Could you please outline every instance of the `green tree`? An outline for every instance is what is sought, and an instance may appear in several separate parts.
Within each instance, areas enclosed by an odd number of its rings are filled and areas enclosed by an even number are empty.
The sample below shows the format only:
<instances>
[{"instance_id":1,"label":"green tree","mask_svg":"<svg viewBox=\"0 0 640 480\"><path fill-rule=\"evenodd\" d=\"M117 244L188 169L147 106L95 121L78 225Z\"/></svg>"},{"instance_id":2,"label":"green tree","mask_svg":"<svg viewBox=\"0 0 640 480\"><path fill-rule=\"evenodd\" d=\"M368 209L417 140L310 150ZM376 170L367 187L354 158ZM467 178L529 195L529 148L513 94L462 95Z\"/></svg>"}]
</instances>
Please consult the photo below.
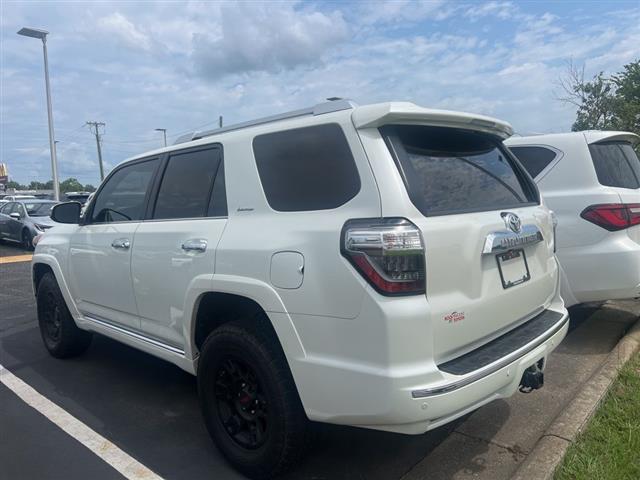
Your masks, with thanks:
<instances>
[{"instance_id":1,"label":"green tree","mask_svg":"<svg viewBox=\"0 0 640 480\"><path fill-rule=\"evenodd\" d=\"M83 191L83 185L75 178L68 178L60 183L60 192L63 193L78 191Z\"/></svg>"},{"instance_id":2,"label":"green tree","mask_svg":"<svg viewBox=\"0 0 640 480\"><path fill-rule=\"evenodd\" d=\"M96 187L91 184L85 184L83 190L89 192L94 192L96 189Z\"/></svg>"},{"instance_id":3,"label":"green tree","mask_svg":"<svg viewBox=\"0 0 640 480\"><path fill-rule=\"evenodd\" d=\"M611 77L612 82L616 88L616 127L620 130L631 131L640 135L640 59L625 66L623 71Z\"/></svg>"},{"instance_id":4,"label":"green tree","mask_svg":"<svg viewBox=\"0 0 640 480\"><path fill-rule=\"evenodd\" d=\"M8 189L25 190L26 188L27 187L13 180L11 180L7 182L6 187Z\"/></svg>"},{"instance_id":5,"label":"green tree","mask_svg":"<svg viewBox=\"0 0 640 480\"><path fill-rule=\"evenodd\" d=\"M591 81L584 81L584 67L578 68L573 63L569 63L567 75L559 81L563 92L559 99L577 107L576 119L572 126L572 131L578 131L590 129L607 130L619 130L630 131L640 135L640 59L624 66L622 71L608 77L601 72L594 76Z\"/></svg>"}]
</instances>

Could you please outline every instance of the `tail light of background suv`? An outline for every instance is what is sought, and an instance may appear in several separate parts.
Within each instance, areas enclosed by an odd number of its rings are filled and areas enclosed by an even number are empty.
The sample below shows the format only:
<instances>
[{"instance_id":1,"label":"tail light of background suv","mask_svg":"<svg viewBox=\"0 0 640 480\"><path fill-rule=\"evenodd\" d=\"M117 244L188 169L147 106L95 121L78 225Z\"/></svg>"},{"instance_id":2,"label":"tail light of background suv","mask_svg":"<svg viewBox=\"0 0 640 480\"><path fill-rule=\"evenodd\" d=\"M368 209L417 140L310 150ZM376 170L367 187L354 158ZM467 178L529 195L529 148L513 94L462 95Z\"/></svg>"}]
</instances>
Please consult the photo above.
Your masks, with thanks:
<instances>
[{"instance_id":1,"label":"tail light of background suv","mask_svg":"<svg viewBox=\"0 0 640 480\"><path fill-rule=\"evenodd\" d=\"M341 240L341 252L364 278L382 295L408 295L425 293L425 266L424 247L420 230L408 220L401 218L352 219L343 226Z\"/></svg>"},{"instance_id":2,"label":"tail light of background suv","mask_svg":"<svg viewBox=\"0 0 640 480\"><path fill-rule=\"evenodd\" d=\"M609 231L616 231L625 229L636 225L640 225L640 204L597 204L590 206L583 210L580 216L584 219L601 227Z\"/></svg>"}]
</instances>

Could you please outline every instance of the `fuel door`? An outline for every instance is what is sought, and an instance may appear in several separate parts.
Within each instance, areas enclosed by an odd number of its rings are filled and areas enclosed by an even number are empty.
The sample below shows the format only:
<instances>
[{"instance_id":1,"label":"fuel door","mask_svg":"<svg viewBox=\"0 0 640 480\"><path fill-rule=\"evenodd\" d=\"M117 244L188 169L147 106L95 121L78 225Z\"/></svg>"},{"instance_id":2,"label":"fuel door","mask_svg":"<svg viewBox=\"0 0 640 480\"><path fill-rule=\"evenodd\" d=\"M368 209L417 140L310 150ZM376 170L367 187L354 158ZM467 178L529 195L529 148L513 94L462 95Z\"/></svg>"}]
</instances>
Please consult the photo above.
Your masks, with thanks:
<instances>
[{"instance_id":1,"label":"fuel door","mask_svg":"<svg viewBox=\"0 0 640 480\"><path fill-rule=\"evenodd\" d=\"M296 289L302 286L304 274L304 258L301 253L292 251L283 251L274 253L271 259L270 276L271 282L275 287L285 289Z\"/></svg>"}]
</instances>

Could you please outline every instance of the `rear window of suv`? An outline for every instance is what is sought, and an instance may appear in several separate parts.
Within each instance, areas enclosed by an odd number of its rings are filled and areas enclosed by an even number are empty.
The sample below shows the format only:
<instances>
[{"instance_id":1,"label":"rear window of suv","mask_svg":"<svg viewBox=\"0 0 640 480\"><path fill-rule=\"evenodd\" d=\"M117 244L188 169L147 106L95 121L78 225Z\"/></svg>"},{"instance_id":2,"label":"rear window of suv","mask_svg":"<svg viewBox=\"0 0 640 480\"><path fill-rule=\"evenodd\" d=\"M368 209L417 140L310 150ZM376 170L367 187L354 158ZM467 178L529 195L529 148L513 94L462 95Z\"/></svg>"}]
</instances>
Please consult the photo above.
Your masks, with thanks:
<instances>
[{"instance_id":1,"label":"rear window of suv","mask_svg":"<svg viewBox=\"0 0 640 480\"><path fill-rule=\"evenodd\" d=\"M405 182L410 197L415 206L426 216L494 210L538 203L538 195L536 189L499 140L487 134L449 128L408 125L384 126L381 131L394 157Z\"/></svg>"},{"instance_id":2,"label":"rear window of suv","mask_svg":"<svg viewBox=\"0 0 640 480\"><path fill-rule=\"evenodd\" d=\"M524 146L518 147L514 146L509 148L511 151L518 159L533 179L540 174L557 156L556 152L548 148L537 146Z\"/></svg>"},{"instance_id":3,"label":"rear window of suv","mask_svg":"<svg viewBox=\"0 0 640 480\"><path fill-rule=\"evenodd\" d=\"M637 156L630 143L626 142L603 142L589 145L590 152L600 185L623 188L636 189L640 188L640 161Z\"/></svg>"},{"instance_id":4,"label":"rear window of suv","mask_svg":"<svg viewBox=\"0 0 640 480\"><path fill-rule=\"evenodd\" d=\"M305 211L331 209L339 207L354 197L359 191L361 186L357 168L345 135L340 126L336 124L320 125L265 134L255 137L253 144L255 158L262 185L269 205L276 211Z\"/></svg>"}]
</instances>

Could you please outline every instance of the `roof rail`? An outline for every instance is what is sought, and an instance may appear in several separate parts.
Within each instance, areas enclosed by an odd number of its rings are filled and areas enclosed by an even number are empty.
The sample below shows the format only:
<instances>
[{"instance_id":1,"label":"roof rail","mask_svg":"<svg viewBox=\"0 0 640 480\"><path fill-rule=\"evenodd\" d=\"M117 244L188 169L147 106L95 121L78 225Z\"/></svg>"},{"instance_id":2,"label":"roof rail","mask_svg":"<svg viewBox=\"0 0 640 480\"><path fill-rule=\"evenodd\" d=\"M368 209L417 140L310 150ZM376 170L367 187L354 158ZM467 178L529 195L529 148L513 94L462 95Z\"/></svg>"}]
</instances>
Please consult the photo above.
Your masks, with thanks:
<instances>
[{"instance_id":1,"label":"roof rail","mask_svg":"<svg viewBox=\"0 0 640 480\"><path fill-rule=\"evenodd\" d=\"M191 141L226 132L233 131L286 119L310 115L320 115L333 112L355 108L357 105L351 100L333 97L329 101L317 104L312 107L301 109L257 119L211 130L205 131L199 131L188 133L177 138L174 145Z\"/></svg>"}]
</instances>

